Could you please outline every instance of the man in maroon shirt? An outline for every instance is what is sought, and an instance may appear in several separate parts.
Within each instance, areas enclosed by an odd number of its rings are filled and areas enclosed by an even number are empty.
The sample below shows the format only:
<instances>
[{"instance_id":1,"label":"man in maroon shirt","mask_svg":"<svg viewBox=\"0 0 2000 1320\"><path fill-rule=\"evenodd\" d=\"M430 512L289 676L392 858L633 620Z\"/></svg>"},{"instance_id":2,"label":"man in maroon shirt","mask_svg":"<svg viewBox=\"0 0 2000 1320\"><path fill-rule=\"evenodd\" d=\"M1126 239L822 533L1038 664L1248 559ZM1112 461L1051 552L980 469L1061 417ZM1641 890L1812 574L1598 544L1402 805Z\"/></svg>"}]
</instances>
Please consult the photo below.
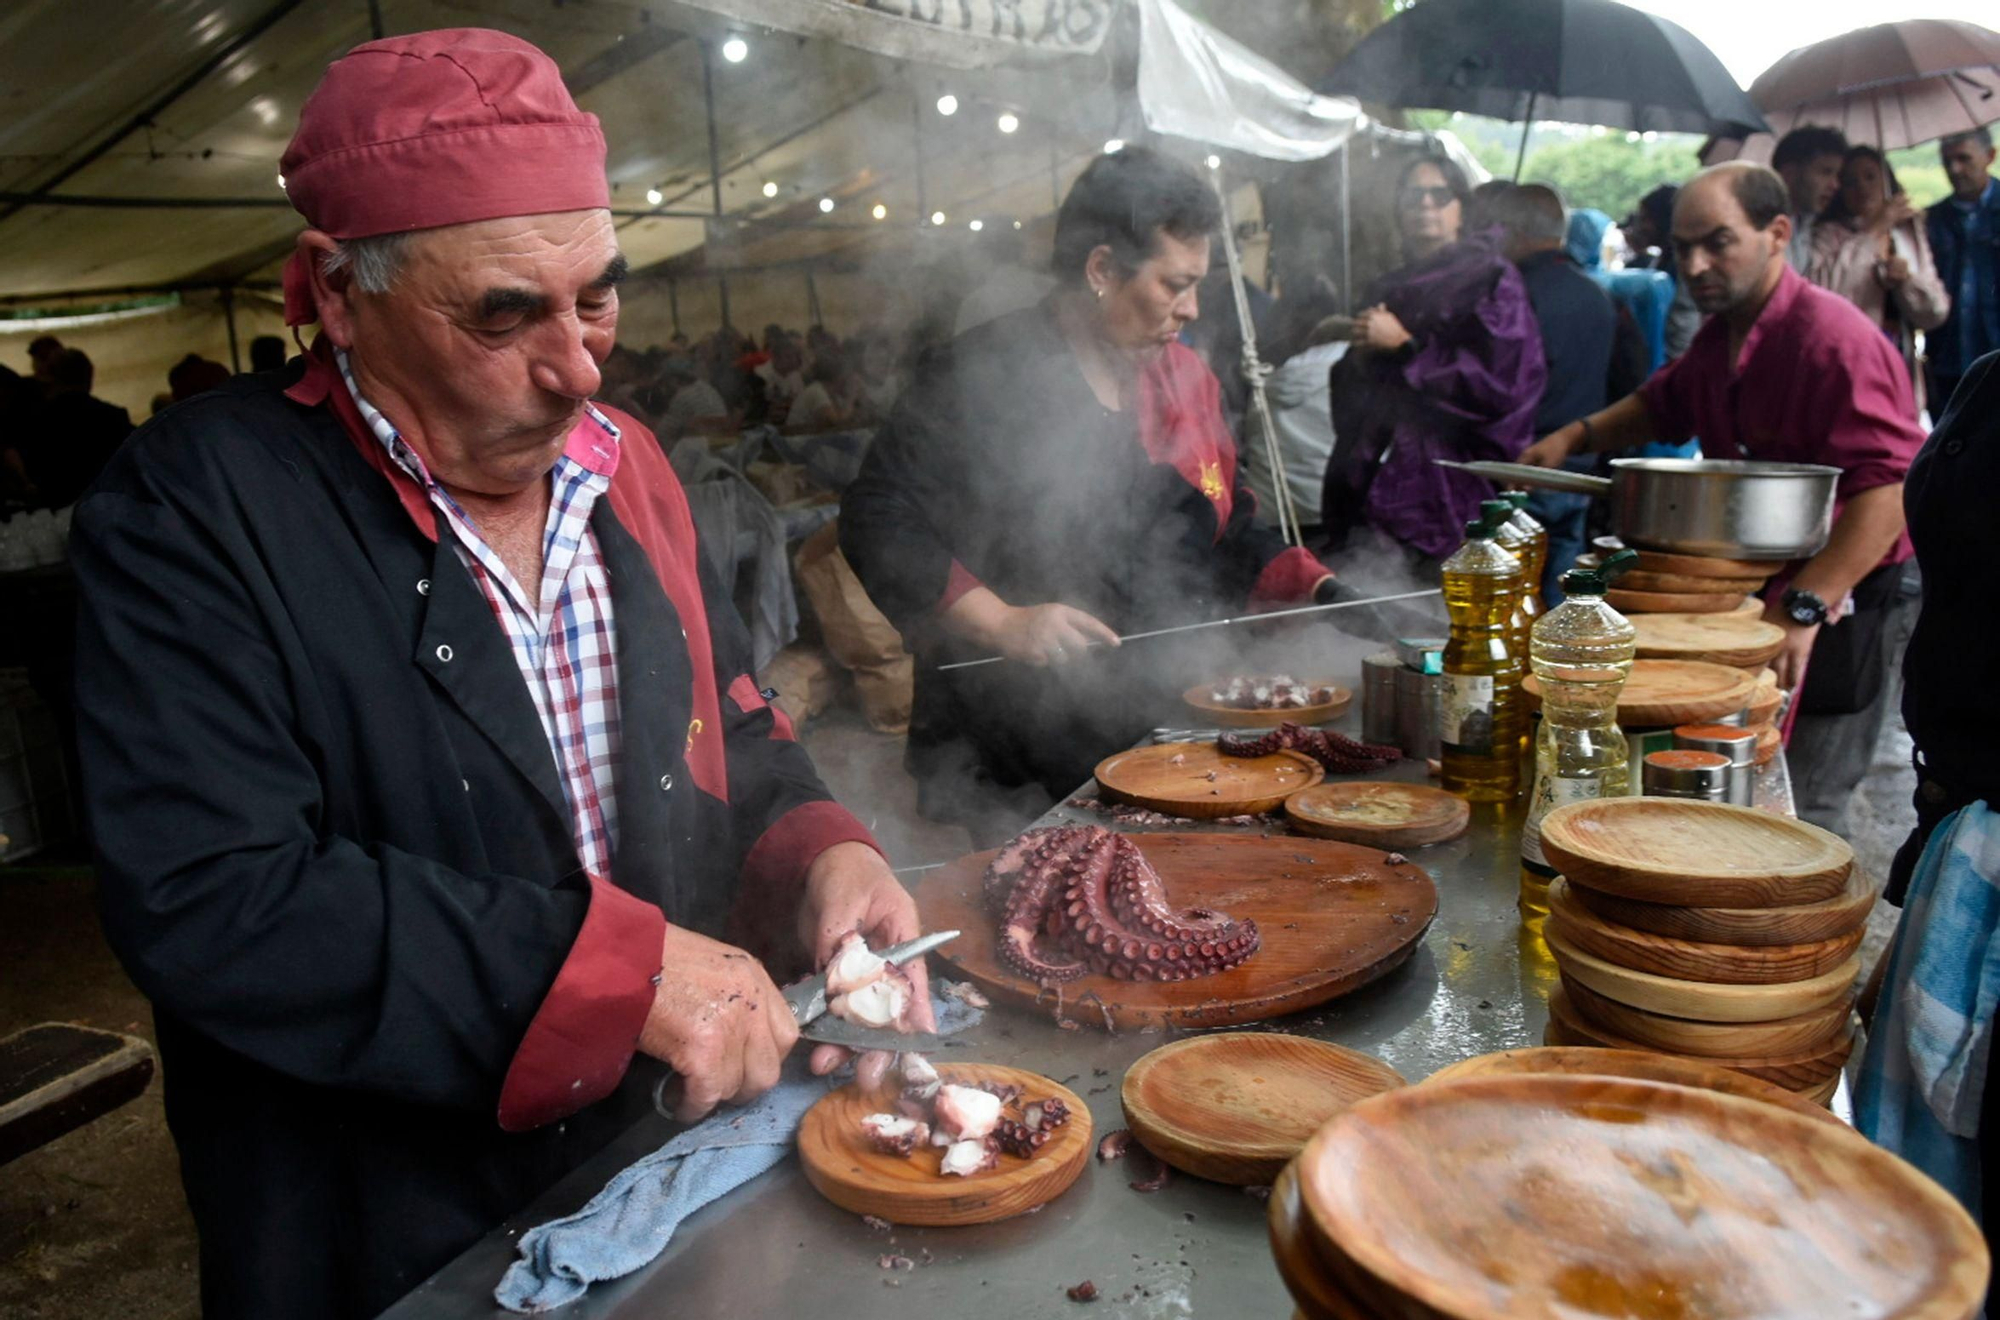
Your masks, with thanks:
<instances>
[{"instance_id":1,"label":"man in maroon shirt","mask_svg":"<svg viewBox=\"0 0 2000 1320\"><path fill-rule=\"evenodd\" d=\"M1697 174L1677 197L1671 236L1684 280L1707 320L1684 356L1668 364L1633 395L1544 437L1524 453L1521 461L1555 467L1573 453L1617 450L1700 435L1704 457L1826 464L1841 468L1830 540L1814 557L1790 565L1772 582L1765 617L1785 629L1785 646L1773 662L1782 686L1795 687L1808 676L1792 747L1803 813L1838 829L1848 796L1866 768L1886 705L1887 615L1899 595L1899 567L1910 555L1901 496L1903 476L1925 437L1916 424L1910 382L1890 341L1848 302L1805 281L1785 261L1792 230L1785 183L1764 167L1733 161Z\"/></svg>"}]
</instances>

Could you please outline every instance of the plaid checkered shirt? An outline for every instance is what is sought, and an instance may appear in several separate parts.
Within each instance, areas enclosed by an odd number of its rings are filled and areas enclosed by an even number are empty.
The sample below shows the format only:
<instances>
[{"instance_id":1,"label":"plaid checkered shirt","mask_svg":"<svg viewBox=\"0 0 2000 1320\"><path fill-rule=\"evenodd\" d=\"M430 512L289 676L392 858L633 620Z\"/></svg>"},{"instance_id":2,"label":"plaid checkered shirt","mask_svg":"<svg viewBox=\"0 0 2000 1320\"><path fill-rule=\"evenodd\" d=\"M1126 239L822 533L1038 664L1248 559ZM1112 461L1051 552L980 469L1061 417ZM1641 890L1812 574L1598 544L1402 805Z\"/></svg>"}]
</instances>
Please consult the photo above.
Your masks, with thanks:
<instances>
[{"instance_id":1,"label":"plaid checkered shirt","mask_svg":"<svg viewBox=\"0 0 2000 1320\"><path fill-rule=\"evenodd\" d=\"M360 394L344 351L335 354L344 380L362 417L396 462L422 486L454 536L454 549L484 596L502 630L539 715L558 770L579 858L589 872L608 877L616 835L615 763L619 745L619 711L613 605L609 583L588 518L598 498L607 490L621 437L618 428L594 407L586 406L586 424L602 432L586 446L604 459L601 471L574 456L576 441L559 457L551 475L551 498L543 541L543 571L537 594L529 594L456 501L437 483L392 423Z\"/></svg>"}]
</instances>

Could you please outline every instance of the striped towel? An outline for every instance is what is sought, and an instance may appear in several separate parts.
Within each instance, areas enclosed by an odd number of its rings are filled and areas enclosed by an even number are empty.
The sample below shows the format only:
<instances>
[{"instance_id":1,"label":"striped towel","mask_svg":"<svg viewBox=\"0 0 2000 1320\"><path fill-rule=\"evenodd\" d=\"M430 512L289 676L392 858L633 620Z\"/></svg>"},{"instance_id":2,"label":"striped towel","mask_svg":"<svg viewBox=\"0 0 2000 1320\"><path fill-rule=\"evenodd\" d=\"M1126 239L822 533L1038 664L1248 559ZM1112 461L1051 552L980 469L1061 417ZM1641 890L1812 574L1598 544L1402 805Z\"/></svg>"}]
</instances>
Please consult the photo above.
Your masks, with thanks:
<instances>
[{"instance_id":1,"label":"striped towel","mask_svg":"<svg viewBox=\"0 0 2000 1320\"><path fill-rule=\"evenodd\" d=\"M1979 801L1943 820L1933 832L1913 876L1879 1009L1856 1086L1856 1125L1864 1134L1919 1167L1954 1194L1977 1219L1982 1205L1977 1141L1996 1002L2000 997L2000 817Z\"/></svg>"}]
</instances>

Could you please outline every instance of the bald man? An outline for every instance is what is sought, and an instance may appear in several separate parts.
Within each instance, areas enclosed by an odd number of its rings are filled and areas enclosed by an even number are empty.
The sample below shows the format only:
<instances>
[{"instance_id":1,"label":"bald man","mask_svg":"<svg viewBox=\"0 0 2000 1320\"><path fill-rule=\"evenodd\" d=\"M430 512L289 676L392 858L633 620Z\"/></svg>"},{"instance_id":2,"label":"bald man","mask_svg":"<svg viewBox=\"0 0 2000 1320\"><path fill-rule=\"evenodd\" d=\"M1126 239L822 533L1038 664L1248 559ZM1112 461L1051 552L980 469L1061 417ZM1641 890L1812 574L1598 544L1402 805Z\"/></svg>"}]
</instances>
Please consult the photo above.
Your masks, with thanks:
<instances>
[{"instance_id":1,"label":"bald man","mask_svg":"<svg viewBox=\"0 0 2000 1320\"><path fill-rule=\"evenodd\" d=\"M1578 453L1624 450L1655 440L1678 441L1699 434L1704 457L1826 464L1841 469L1831 537L1818 555L1785 566L1767 590L1766 618L1784 628L1786 641L1773 663L1783 687L1803 687L1791 749L1799 814L1838 832L1844 824L1846 802L1867 768L1886 708L1890 610L1899 597L1900 567L1912 552L1904 526L1901 482L1924 437L1916 422L1911 383L1893 346L1851 303L1805 282L1785 261L1792 232L1785 181L1765 167L1732 161L1697 174L1676 198L1671 238L1683 277L1708 320L1683 356L1665 366L1634 394L1545 436L1523 454L1521 461L1553 467Z\"/></svg>"}]
</instances>

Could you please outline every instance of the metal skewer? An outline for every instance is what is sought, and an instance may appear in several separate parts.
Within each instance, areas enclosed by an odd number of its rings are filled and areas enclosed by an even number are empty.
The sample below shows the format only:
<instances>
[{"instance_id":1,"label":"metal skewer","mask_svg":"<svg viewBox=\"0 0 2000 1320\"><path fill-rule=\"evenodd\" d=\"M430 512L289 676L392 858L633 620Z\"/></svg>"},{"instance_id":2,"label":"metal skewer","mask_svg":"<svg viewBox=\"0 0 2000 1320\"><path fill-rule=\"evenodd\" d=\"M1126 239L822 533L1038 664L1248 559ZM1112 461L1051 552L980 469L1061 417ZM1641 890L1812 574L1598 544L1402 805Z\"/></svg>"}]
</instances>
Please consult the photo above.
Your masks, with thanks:
<instances>
[{"instance_id":1,"label":"metal skewer","mask_svg":"<svg viewBox=\"0 0 2000 1320\"><path fill-rule=\"evenodd\" d=\"M1373 605L1442 595L1441 588L1429 589L1362 599L1299 607L1133 633L1118 638L1123 643L1169 635L1363 606ZM937 666L939 672L981 666L1006 660L1006 656L991 656L979 659L951 663Z\"/></svg>"}]
</instances>

